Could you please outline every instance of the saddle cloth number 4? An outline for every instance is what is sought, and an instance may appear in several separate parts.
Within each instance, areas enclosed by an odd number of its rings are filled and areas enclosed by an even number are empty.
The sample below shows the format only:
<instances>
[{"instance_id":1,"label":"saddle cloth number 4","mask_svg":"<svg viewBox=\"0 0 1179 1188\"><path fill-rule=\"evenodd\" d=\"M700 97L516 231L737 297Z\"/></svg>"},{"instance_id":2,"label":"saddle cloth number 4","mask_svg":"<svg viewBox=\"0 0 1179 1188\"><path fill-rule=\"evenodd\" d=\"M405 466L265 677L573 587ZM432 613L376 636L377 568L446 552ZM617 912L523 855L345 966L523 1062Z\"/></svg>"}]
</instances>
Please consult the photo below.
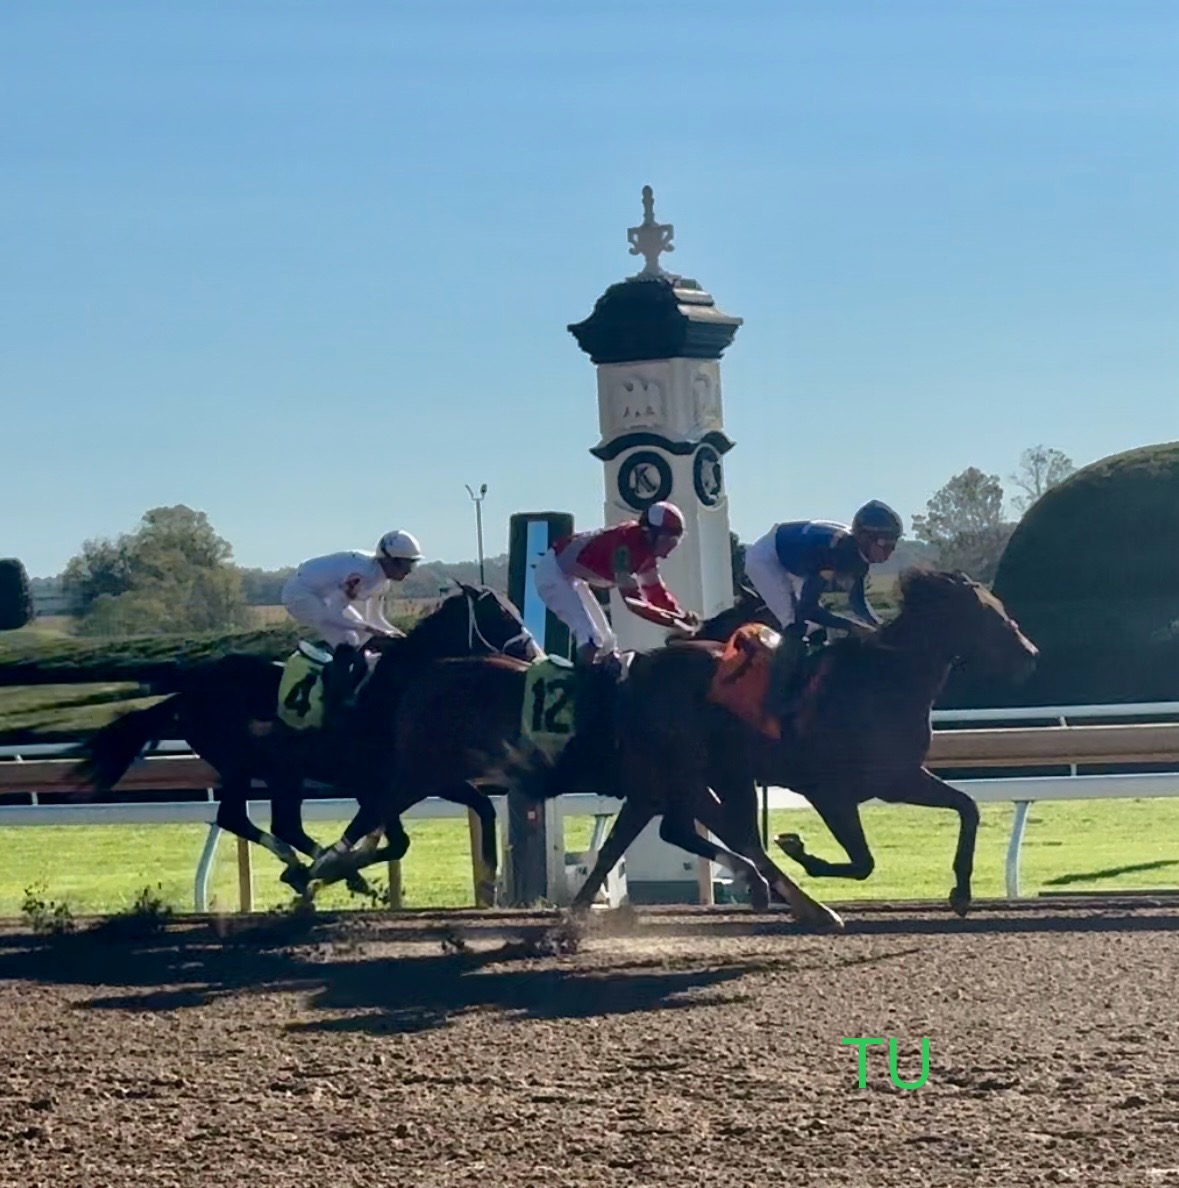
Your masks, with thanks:
<instances>
[{"instance_id":1,"label":"saddle cloth number 4","mask_svg":"<svg viewBox=\"0 0 1179 1188\"><path fill-rule=\"evenodd\" d=\"M278 694L279 716L288 726L298 730L315 729L322 725L324 712L322 678L324 663L297 650L288 660L283 673Z\"/></svg>"}]
</instances>

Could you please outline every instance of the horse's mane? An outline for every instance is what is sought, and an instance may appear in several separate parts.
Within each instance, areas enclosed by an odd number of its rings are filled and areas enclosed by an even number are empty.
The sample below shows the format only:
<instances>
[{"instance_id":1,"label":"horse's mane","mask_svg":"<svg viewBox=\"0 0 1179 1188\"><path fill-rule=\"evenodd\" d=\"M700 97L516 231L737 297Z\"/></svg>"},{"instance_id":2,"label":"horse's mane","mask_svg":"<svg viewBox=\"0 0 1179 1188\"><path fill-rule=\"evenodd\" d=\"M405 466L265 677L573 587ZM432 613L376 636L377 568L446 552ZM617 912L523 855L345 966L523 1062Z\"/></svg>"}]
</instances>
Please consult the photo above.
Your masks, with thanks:
<instances>
[{"instance_id":1,"label":"horse's mane","mask_svg":"<svg viewBox=\"0 0 1179 1188\"><path fill-rule=\"evenodd\" d=\"M432 633L438 630L440 625L453 615L456 606L460 603L473 614L476 605L483 597L490 595L503 607L510 607L497 591L489 587L455 581L456 588L444 596L433 609L418 617L407 632L404 640L395 642L414 648L427 645L427 641L432 641ZM511 608L513 613L517 617L515 610Z\"/></svg>"},{"instance_id":2,"label":"horse's mane","mask_svg":"<svg viewBox=\"0 0 1179 1188\"><path fill-rule=\"evenodd\" d=\"M926 608L932 608L936 602L964 586L977 587L978 583L961 571L938 570L924 565L915 565L905 569L898 578L900 609L897 615L872 636L865 638L850 635L831 642L823 650L825 655L841 659L893 649L897 640L896 634L890 628Z\"/></svg>"},{"instance_id":3,"label":"horse's mane","mask_svg":"<svg viewBox=\"0 0 1179 1188\"><path fill-rule=\"evenodd\" d=\"M382 648L373 673L374 678L380 677L380 684L391 678L401 681L403 664L427 659L436 636L443 623L453 618L455 605L460 602L466 604L478 598L479 587L468 587L458 582L457 588L446 595L432 609L421 615L411 624L404 637L391 639Z\"/></svg>"},{"instance_id":4,"label":"horse's mane","mask_svg":"<svg viewBox=\"0 0 1179 1188\"><path fill-rule=\"evenodd\" d=\"M500 653L482 653L477 655L458 656L441 658L434 663L441 665L448 665L453 667L494 668L500 668L510 671L524 671L531 667L531 662L512 656Z\"/></svg>"},{"instance_id":5,"label":"horse's mane","mask_svg":"<svg viewBox=\"0 0 1179 1188\"><path fill-rule=\"evenodd\" d=\"M927 596L948 593L952 588L964 586L977 586L977 583L962 571L939 570L925 565L914 565L904 570L899 576L898 585L903 610L906 605L910 606Z\"/></svg>"}]
</instances>

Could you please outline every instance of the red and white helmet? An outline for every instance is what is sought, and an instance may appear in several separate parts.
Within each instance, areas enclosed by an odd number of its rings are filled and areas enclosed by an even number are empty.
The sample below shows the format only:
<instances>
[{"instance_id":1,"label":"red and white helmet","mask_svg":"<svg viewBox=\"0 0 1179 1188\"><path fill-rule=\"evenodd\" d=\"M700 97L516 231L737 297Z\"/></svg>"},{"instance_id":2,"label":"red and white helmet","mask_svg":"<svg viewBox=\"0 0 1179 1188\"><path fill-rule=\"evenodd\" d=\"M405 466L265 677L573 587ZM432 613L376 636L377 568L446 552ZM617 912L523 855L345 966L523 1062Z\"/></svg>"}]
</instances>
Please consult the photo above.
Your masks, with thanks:
<instances>
[{"instance_id":1,"label":"red and white helmet","mask_svg":"<svg viewBox=\"0 0 1179 1188\"><path fill-rule=\"evenodd\" d=\"M677 537L683 534L685 527L684 516L677 506L667 501L659 501L644 509L640 517L640 523L657 534L665 534Z\"/></svg>"}]
</instances>

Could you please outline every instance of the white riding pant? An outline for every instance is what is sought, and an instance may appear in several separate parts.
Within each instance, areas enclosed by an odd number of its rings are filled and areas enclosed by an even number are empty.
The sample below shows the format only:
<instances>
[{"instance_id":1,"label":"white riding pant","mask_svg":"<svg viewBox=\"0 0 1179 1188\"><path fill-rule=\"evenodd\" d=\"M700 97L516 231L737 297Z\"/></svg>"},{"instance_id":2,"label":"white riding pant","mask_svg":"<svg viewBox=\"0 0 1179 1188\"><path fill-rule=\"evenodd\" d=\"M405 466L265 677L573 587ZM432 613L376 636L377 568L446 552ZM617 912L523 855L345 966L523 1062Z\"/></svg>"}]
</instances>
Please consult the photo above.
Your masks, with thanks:
<instances>
[{"instance_id":1,"label":"white riding pant","mask_svg":"<svg viewBox=\"0 0 1179 1188\"><path fill-rule=\"evenodd\" d=\"M784 569L777 556L773 528L755 542L746 548L744 560L745 572L751 584L784 629L796 621L797 605L803 585L802 579Z\"/></svg>"},{"instance_id":2,"label":"white riding pant","mask_svg":"<svg viewBox=\"0 0 1179 1188\"><path fill-rule=\"evenodd\" d=\"M584 580L566 575L559 567L555 553L550 549L541 556L534 569L534 579L537 591L547 608L572 631L579 647L592 642L599 650L617 651L617 640L592 590Z\"/></svg>"},{"instance_id":3,"label":"white riding pant","mask_svg":"<svg viewBox=\"0 0 1179 1188\"><path fill-rule=\"evenodd\" d=\"M358 648L373 635L356 610L348 605L338 612L333 612L320 597L306 587L293 574L283 586L281 596L283 605L292 618L304 629L316 635L333 649L343 642ZM340 618L355 622L354 626L345 626L340 622Z\"/></svg>"}]
</instances>

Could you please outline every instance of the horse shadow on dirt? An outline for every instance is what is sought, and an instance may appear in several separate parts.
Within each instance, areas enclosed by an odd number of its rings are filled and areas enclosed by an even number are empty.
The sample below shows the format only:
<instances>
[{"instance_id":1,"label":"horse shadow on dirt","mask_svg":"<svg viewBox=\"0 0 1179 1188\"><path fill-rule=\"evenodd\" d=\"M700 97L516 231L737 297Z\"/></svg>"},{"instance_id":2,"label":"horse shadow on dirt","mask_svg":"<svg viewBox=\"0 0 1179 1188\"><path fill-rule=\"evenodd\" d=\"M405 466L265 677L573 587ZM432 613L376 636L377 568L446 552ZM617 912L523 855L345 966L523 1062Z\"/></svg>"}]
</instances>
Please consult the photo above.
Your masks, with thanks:
<instances>
[{"instance_id":1,"label":"horse shadow on dirt","mask_svg":"<svg viewBox=\"0 0 1179 1188\"><path fill-rule=\"evenodd\" d=\"M646 943L618 948L585 946L578 931L563 923L492 927L450 925L405 927L393 919L369 929L340 928L323 922L263 921L223 935L208 924L174 924L151 935L115 937L93 930L45 938L22 931L0 936L0 981L91 990L74 1003L74 1010L164 1012L195 1009L226 998L281 994L299 997L298 1017L285 1026L292 1032L414 1033L440 1028L469 1012L489 1012L505 1018L550 1020L616 1016L752 1001L759 974L800 974L818 969L836 978L846 966L898 961L920 952L921 942L943 935L1167 931L1179 930L1179 913L1137 913L1129 904L1105 905L1095 916L1040 902L962 921L948 912L924 919L883 910L849 921L848 933L897 940L875 954L844 950L835 937L782 953L719 954L670 952L665 943L673 938L783 937L782 924L755 918L702 927L685 921L655 919L621 933Z\"/></svg>"},{"instance_id":2,"label":"horse shadow on dirt","mask_svg":"<svg viewBox=\"0 0 1179 1188\"><path fill-rule=\"evenodd\" d=\"M1139 873L1158 870L1179 865L1179 859L1161 859L1153 861L1131 864L1091 871L1070 873L1045 880L1045 886L1066 886L1074 884L1115 878L1130 873Z\"/></svg>"},{"instance_id":3,"label":"horse shadow on dirt","mask_svg":"<svg viewBox=\"0 0 1179 1188\"><path fill-rule=\"evenodd\" d=\"M327 937L299 943L223 943L202 930L171 930L153 938L115 942L84 934L43 939L20 935L0 936L0 980L94 988L96 995L76 1004L76 1009L165 1012L198 1008L223 998L282 993L300 996L303 1017L286 1025L294 1032L414 1033L438 1028L469 1012L484 1011L519 1019L566 1019L615 1016L744 1001L753 997L736 987L749 974L799 969L794 958L757 956L719 959L616 954L576 961L577 941L552 928L489 945L483 937L477 949L451 929L417 935L414 953L374 953L372 941Z\"/></svg>"}]
</instances>

